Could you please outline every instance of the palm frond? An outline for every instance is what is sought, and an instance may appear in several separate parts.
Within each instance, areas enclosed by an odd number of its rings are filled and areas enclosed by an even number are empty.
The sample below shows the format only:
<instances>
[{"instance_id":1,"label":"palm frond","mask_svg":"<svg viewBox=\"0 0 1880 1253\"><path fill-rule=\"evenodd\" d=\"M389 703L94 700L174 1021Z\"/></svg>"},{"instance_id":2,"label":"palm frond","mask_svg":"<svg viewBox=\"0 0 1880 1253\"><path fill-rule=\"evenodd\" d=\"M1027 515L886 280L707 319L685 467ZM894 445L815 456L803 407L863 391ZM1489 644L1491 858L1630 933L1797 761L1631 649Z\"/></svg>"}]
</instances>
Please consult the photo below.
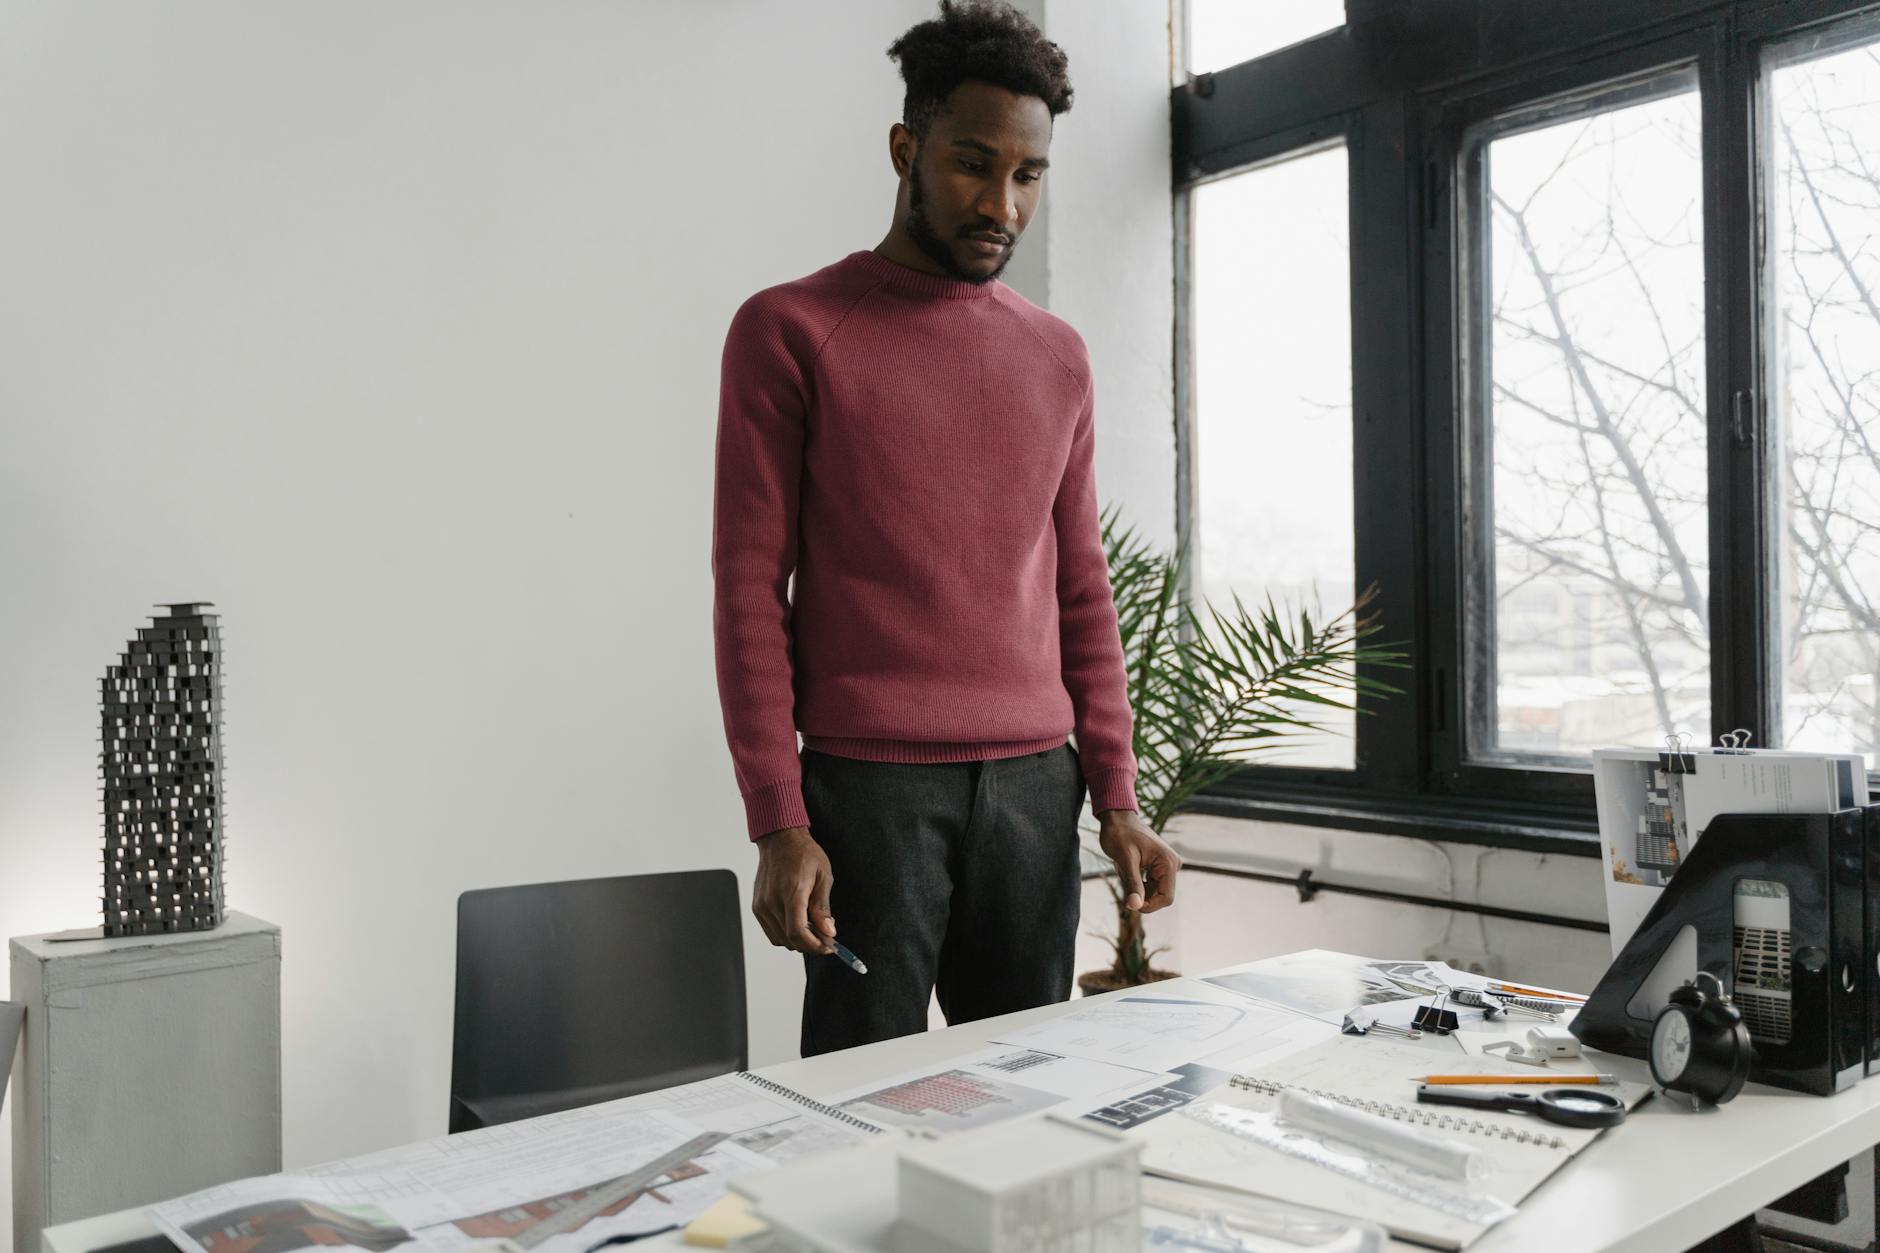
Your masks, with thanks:
<instances>
[{"instance_id":1,"label":"palm frond","mask_svg":"<svg viewBox=\"0 0 1880 1253\"><path fill-rule=\"evenodd\" d=\"M1100 518L1135 719L1134 746L1138 763L1137 796L1146 822L1158 832L1196 795L1245 765L1244 756L1272 750L1299 733L1326 733L1325 711L1370 713L1369 705L1402 692L1376 672L1407 666L1407 655L1395 644L1371 642L1382 626L1377 587L1366 588L1343 612L1327 617L1304 605L1280 605L1268 594L1251 607L1235 590L1230 609L1203 598L1198 607L1187 594L1187 552L1179 545L1171 554L1157 551L1121 520L1120 507L1111 505Z\"/></svg>"}]
</instances>

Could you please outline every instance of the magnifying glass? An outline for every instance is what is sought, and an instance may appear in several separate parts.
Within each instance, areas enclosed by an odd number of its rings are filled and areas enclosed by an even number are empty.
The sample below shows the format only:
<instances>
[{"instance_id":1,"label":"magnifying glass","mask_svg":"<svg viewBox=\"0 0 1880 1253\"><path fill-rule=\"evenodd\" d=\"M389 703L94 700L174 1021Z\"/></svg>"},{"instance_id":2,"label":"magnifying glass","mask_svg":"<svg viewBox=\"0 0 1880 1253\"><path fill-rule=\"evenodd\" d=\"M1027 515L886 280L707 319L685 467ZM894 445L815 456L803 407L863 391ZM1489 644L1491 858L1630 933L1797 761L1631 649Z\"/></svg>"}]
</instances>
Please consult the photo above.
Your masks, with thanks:
<instances>
[{"instance_id":1,"label":"magnifying glass","mask_svg":"<svg viewBox=\"0 0 1880 1253\"><path fill-rule=\"evenodd\" d=\"M1418 1100L1422 1103L1455 1105L1490 1110L1501 1110L1532 1113L1544 1120L1561 1125L1582 1128L1604 1128L1619 1124L1627 1116L1625 1103L1612 1095L1586 1087L1562 1087L1528 1093L1471 1092L1456 1086L1425 1084L1418 1085Z\"/></svg>"}]
</instances>

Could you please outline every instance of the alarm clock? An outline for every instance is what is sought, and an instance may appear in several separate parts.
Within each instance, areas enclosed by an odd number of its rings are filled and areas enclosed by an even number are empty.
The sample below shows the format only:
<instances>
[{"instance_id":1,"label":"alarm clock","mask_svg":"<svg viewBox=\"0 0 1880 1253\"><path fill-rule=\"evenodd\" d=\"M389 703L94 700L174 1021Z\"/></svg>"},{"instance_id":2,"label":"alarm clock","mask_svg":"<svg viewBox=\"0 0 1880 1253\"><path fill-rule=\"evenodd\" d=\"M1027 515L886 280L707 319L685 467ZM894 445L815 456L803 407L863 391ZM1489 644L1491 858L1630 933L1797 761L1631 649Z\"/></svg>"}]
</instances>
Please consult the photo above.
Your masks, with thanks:
<instances>
[{"instance_id":1,"label":"alarm clock","mask_svg":"<svg viewBox=\"0 0 1880 1253\"><path fill-rule=\"evenodd\" d=\"M1739 1011L1716 975L1706 970L1670 994L1667 1004L1653 1021L1648 1056L1651 1072L1661 1089L1688 1093L1698 1105L1727 1103L1739 1093L1747 1077L1753 1056L1752 1039Z\"/></svg>"}]
</instances>

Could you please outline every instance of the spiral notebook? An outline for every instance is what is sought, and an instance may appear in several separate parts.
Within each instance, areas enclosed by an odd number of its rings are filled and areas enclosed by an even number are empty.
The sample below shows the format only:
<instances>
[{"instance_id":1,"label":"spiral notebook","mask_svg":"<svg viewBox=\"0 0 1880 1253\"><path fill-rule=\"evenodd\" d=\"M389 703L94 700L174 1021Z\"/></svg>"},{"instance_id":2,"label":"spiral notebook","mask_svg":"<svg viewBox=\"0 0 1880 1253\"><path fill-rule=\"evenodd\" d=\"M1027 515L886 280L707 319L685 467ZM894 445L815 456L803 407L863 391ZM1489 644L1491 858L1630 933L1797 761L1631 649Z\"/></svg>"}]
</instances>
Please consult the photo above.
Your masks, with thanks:
<instances>
[{"instance_id":1,"label":"spiral notebook","mask_svg":"<svg viewBox=\"0 0 1880 1253\"><path fill-rule=\"evenodd\" d=\"M873 1134L886 1134L890 1129L836 1107L828 1105L788 1086L749 1071L737 1071L736 1078L775 1096L780 1097L833 1122Z\"/></svg>"},{"instance_id":2,"label":"spiral notebook","mask_svg":"<svg viewBox=\"0 0 1880 1253\"><path fill-rule=\"evenodd\" d=\"M1279 1060L1255 1074L1239 1076L1202 1100L1270 1113L1277 1109L1279 1093L1290 1088L1478 1146L1491 1167L1486 1179L1457 1187L1516 1206L1602 1133L1598 1130L1562 1127L1522 1113L1462 1110L1416 1103L1414 1078L1429 1072L1437 1055L1430 1050L1368 1038L1341 1035ZM1463 1249L1489 1227L1397 1196L1184 1117L1169 1117L1143 1125L1143 1170L1165 1177L1272 1197L1381 1223L1400 1239L1444 1249ZM1600 1088L1634 1106L1651 1093L1646 1083L1620 1083ZM1481 1058L1481 1072L1502 1072L1509 1067Z\"/></svg>"},{"instance_id":3,"label":"spiral notebook","mask_svg":"<svg viewBox=\"0 0 1880 1253\"><path fill-rule=\"evenodd\" d=\"M1422 1104L1406 1105L1251 1076L1237 1075L1230 1080L1230 1088L1276 1097L1281 1091L1293 1090L1396 1121L1440 1132L1468 1135L1573 1152L1574 1148L1561 1133L1574 1130L1528 1118L1527 1125L1513 1126L1502 1120L1526 1116L1493 1113L1494 1122L1481 1114Z\"/></svg>"}]
</instances>

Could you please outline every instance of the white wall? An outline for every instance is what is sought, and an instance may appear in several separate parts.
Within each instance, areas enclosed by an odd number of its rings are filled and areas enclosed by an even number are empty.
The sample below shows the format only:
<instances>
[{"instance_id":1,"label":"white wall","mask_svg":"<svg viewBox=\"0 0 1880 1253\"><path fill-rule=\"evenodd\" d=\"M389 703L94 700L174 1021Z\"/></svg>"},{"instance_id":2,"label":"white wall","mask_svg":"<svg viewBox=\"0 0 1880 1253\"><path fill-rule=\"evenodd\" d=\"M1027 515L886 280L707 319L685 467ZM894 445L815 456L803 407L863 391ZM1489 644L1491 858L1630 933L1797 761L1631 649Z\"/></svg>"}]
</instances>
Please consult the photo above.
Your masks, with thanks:
<instances>
[{"instance_id":1,"label":"white wall","mask_svg":"<svg viewBox=\"0 0 1880 1253\"><path fill-rule=\"evenodd\" d=\"M1190 876L1171 920L1183 970L1199 972L1259 955L1310 947L1332 948L1382 957L1442 958L1507 976L1569 989L1590 989L1611 959L1608 934L1329 892L1302 904L1293 886L1202 874ZM1171 834L1186 858L1197 863L1296 877L1303 868L1323 882L1600 922L1606 914L1598 860L1278 824L1255 824L1206 815L1184 815L1171 825Z\"/></svg>"},{"instance_id":2,"label":"white wall","mask_svg":"<svg viewBox=\"0 0 1880 1253\"><path fill-rule=\"evenodd\" d=\"M1080 329L1089 347L1096 375L1095 415L1098 426L1099 484L1104 504L1120 504L1125 519L1148 541L1169 546L1174 538L1173 317L1173 236L1170 188L1169 79L1169 4L1155 0L1040 0L1046 33L1068 56L1074 94L1071 110L1057 120L1049 179L1048 307Z\"/></svg>"}]
</instances>

